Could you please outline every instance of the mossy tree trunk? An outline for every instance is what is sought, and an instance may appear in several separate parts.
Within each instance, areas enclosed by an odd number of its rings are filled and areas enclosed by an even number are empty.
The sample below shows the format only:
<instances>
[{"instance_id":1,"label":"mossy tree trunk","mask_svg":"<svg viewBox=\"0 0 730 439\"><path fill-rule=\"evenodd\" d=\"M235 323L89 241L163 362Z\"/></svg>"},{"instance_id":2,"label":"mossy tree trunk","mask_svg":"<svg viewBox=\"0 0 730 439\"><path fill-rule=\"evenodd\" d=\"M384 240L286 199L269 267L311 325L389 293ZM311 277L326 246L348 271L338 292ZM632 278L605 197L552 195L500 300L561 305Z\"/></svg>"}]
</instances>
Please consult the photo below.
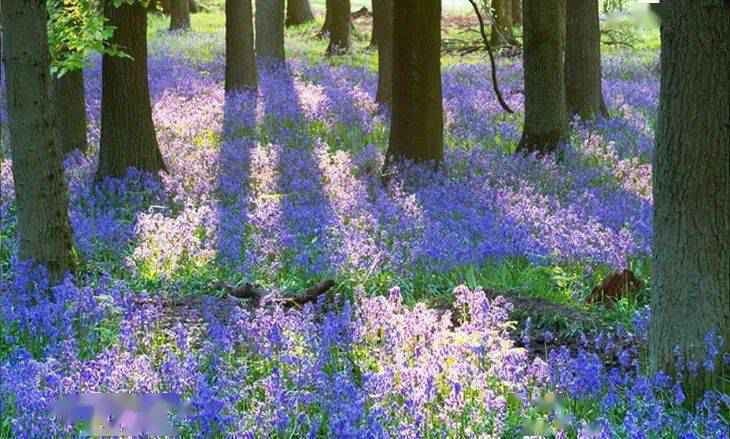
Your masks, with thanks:
<instances>
[{"instance_id":1,"label":"mossy tree trunk","mask_svg":"<svg viewBox=\"0 0 730 439\"><path fill-rule=\"evenodd\" d=\"M650 335L650 366L653 371L663 371L683 378L689 403L697 401L707 389L730 391L727 379L728 367L724 366L725 380L721 358L712 372L702 367L708 353L705 337L711 331L724 338L725 344L721 350L727 352L730 342L730 47L730 6L692 0L675 0L661 3L661 79L659 111L653 173L654 221L652 307ZM699 364L699 373L688 373L684 364Z\"/></svg>"},{"instance_id":2,"label":"mossy tree trunk","mask_svg":"<svg viewBox=\"0 0 730 439\"><path fill-rule=\"evenodd\" d=\"M256 0L255 17L255 31L256 38L255 51L257 58L277 62L281 62L285 60L284 39L284 23L285 5L284 0Z\"/></svg>"},{"instance_id":3,"label":"mossy tree trunk","mask_svg":"<svg viewBox=\"0 0 730 439\"><path fill-rule=\"evenodd\" d=\"M225 87L226 92L230 92L245 89L257 89L257 72L254 47L253 13L251 0L226 0L225 9L226 16L225 39L226 44Z\"/></svg>"},{"instance_id":4,"label":"mossy tree trunk","mask_svg":"<svg viewBox=\"0 0 730 439\"><path fill-rule=\"evenodd\" d=\"M547 154L555 151L561 141L567 138L569 125L566 108L564 73L565 23L565 0L525 0L523 4L524 10L524 51L525 120L522 137L518 147L518 152Z\"/></svg>"},{"instance_id":5,"label":"mossy tree trunk","mask_svg":"<svg viewBox=\"0 0 730 439\"><path fill-rule=\"evenodd\" d=\"M47 30L47 12L45 0L4 0L2 5L3 39L5 44L7 101L11 139L12 167L16 197L16 229L20 260L32 260L47 267L53 284L61 281L64 273L73 268L72 239L68 213L68 197L63 168L63 153L55 140L54 111L50 95L51 84Z\"/></svg>"},{"instance_id":6,"label":"mossy tree trunk","mask_svg":"<svg viewBox=\"0 0 730 439\"><path fill-rule=\"evenodd\" d=\"M327 0L327 9L329 16L329 44L326 53L332 55L345 53L350 50L351 18L351 5L350 0Z\"/></svg>"},{"instance_id":7,"label":"mossy tree trunk","mask_svg":"<svg viewBox=\"0 0 730 439\"><path fill-rule=\"evenodd\" d=\"M376 40L380 42L377 46L378 50L378 85L376 97L377 103L390 106L392 100L393 72L393 0L373 0L372 4L373 8L374 22L379 24L374 28L377 33Z\"/></svg>"},{"instance_id":8,"label":"mossy tree trunk","mask_svg":"<svg viewBox=\"0 0 730 439\"><path fill-rule=\"evenodd\" d=\"M285 24L287 27L301 25L313 21L314 17L309 0L287 0L287 12Z\"/></svg>"},{"instance_id":9,"label":"mossy tree trunk","mask_svg":"<svg viewBox=\"0 0 730 439\"><path fill-rule=\"evenodd\" d=\"M385 175L389 173L390 166L404 159L416 161L431 161L440 162L443 157L443 117L440 60L441 36L441 0L399 0L393 2L393 66L392 111L389 148L387 152Z\"/></svg>"},{"instance_id":10,"label":"mossy tree trunk","mask_svg":"<svg viewBox=\"0 0 730 439\"><path fill-rule=\"evenodd\" d=\"M601 56L598 0L567 0L567 26L565 66L566 103L569 116L578 115L584 120L593 119L599 116L608 116L607 109L603 98L602 87Z\"/></svg>"},{"instance_id":11,"label":"mossy tree trunk","mask_svg":"<svg viewBox=\"0 0 730 439\"><path fill-rule=\"evenodd\" d=\"M189 0L171 0L170 7L171 7L170 16L170 23L169 28L171 31L180 30L188 30L191 28L190 11L190 7Z\"/></svg>"},{"instance_id":12,"label":"mossy tree trunk","mask_svg":"<svg viewBox=\"0 0 730 439\"><path fill-rule=\"evenodd\" d=\"M101 179L111 176L120 177L125 175L129 167L155 173L166 169L159 147L152 118L148 79L147 58L147 18L145 9L140 3L130 4L125 3L117 8L109 0L105 6L105 15L115 30L111 42L123 48L131 58L104 55L102 63L102 112L99 165L96 178Z\"/></svg>"},{"instance_id":13,"label":"mossy tree trunk","mask_svg":"<svg viewBox=\"0 0 730 439\"><path fill-rule=\"evenodd\" d=\"M53 79L53 102L56 115L57 141L64 155L76 149L86 152L87 142L87 122L85 104L85 92L83 70L67 71L62 77Z\"/></svg>"}]
</instances>

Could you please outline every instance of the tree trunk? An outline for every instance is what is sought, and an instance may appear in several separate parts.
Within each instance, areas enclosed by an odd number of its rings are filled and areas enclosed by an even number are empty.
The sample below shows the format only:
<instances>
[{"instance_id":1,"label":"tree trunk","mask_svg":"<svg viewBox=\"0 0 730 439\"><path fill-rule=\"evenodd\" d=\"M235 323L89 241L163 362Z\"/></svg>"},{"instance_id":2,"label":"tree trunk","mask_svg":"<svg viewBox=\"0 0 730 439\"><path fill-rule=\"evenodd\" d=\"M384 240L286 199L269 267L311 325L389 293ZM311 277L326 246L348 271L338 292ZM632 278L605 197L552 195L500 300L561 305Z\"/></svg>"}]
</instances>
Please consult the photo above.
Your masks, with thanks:
<instances>
[{"instance_id":1,"label":"tree trunk","mask_svg":"<svg viewBox=\"0 0 730 439\"><path fill-rule=\"evenodd\" d=\"M374 21L379 24L374 28L377 32L376 39L380 42L378 45L378 87L376 97L376 102L389 106L392 100L393 64L393 0L373 0L372 5L373 7Z\"/></svg>"},{"instance_id":2,"label":"tree trunk","mask_svg":"<svg viewBox=\"0 0 730 439\"><path fill-rule=\"evenodd\" d=\"M351 9L350 0L327 0L327 10L331 12L330 18L329 35L330 39L326 54L331 55L346 53L350 48Z\"/></svg>"},{"instance_id":3,"label":"tree trunk","mask_svg":"<svg viewBox=\"0 0 730 439\"><path fill-rule=\"evenodd\" d=\"M237 91L247 88L256 89L257 85L257 72L254 46L253 13L251 0L226 0L225 6L226 24L226 43L225 88L226 92Z\"/></svg>"},{"instance_id":4,"label":"tree trunk","mask_svg":"<svg viewBox=\"0 0 730 439\"><path fill-rule=\"evenodd\" d=\"M99 166L96 177L102 179L109 176L120 177L125 175L129 166L153 173L166 169L159 148L152 118L147 69L147 19L144 7L138 2L133 5L124 3L116 9L111 2L106 2L105 15L115 29L111 42L123 48L133 59L104 55L102 63L102 111Z\"/></svg>"},{"instance_id":5,"label":"tree trunk","mask_svg":"<svg viewBox=\"0 0 730 439\"><path fill-rule=\"evenodd\" d=\"M512 20L514 26L521 26L523 22L522 1L524 0L512 0Z\"/></svg>"},{"instance_id":6,"label":"tree trunk","mask_svg":"<svg viewBox=\"0 0 730 439\"><path fill-rule=\"evenodd\" d=\"M492 26L491 39L491 43L492 47L502 46L514 43L515 39L514 38L512 26L512 11L511 0L492 0L492 3L494 11L495 25Z\"/></svg>"},{"instance_id":7,"label":"tree trunk","mask_svg":"<svg viewBox=\"0 0 730 439\"><path fill-rule=\"evenodd\" d=\"M723 368L721 358L713 371L701 367L707 356L706 336L712 329L726 341L720 352L727 352L730 341L730 190L730 46L730 7L691 0L662 1L660 101L653 172L654 221L652 307L653 316L650 331L650 366L653 371L661 370L684 379L688 402L694 402L708 389L730 392L730 385L721 379ZM698 374L687 374L674 351L676 346L683 359L700 365Z\"/></svg>"},{"instance_id":8,"label":"tree trunk","mask_svg":"<svg viewBox=\"0 0 730 439\"><path fill-rule=\"evenodd\" d=\"M256 0L255 18L256 42L255 46L256 56L260 59L265 59L277 61L284 61L285 57L284 44L284 0Z\"/></svg>"},{"instance_id":9,"label":"tree trunk","mask_svg":"<svg viewBox=\"0 0 730 439\"><path fill-rule=\"evenodd\" d=\"M331 8L328 6L326 6L325 13L325 19L321 29L320 30L318 34L319 37L322 38L327 35L328 35L330 31L331 13Z\"/></svg>"},{"instance_id":10,"label":"tree trunk","mask_svg":"<svg viewBox=\"0 0 730 439\"><path fill-rule=\"evenodd\" d=\"M376 11L378 0L374 0L371 2L372 10L372 18L371 33L371 37L368 48L372 49L378 47L378 33L380 32L378 29L378 21L376 18Z\"/></svg>"},{"instance_id":11,"label":"tree trunk","mask_svg":"<svg viewBox=\"0 0 730 439\"><path fill-rule=\"evenodd\" d=\"M440 36L441 4L440 0L398 0L393 3L393 96L390 141L386 159L386 168L403 159L418 161L440 161L443 157L443 117L440 60Z\"/></svg>"},{"instance_id":12,"label":"tree trunk","mask_svg":"<svg viewBox=\"0 0 730 439\"><path fill-rule=\"evenodd\" d=\"M191 14L199 13L200 12L200 8L196 1L197 0L189 0L189 10Z\"/></svg>"},{"instance_id":13,"label":"tree trunk","mask_svg":"<svg viewBox=\"0 0 730 439\"><path fill-rule=\"evenodd\" d=\"M85 104L83 69L66 72L62 77L53 79L53 101L56 118L57 136L57 141L61 150L64 155L76 149L85 152L87 145L87 124Z\"/></svg>"},{"instance_id":14,"label":"tree trunk","mask_svg":"<svg viewBox=\"0 0 730 439\"><path fill-rule=\"evenodd\" d=\"M593 119L600 115L608 116L602 93L601 55L598 0L567 0L567 26L565 66L566 105L569 116L578 115L585 120Z\"/></svg>"},{"instance_id":15,"label":"tree trunk","mask_svg":"<svg viewBox=\"0 0 730 439\"><path fill-rule=\"evenodd\" d=\"M522 137L517 151L530 153L537 152L544 154L553 152L568 135L568 121L566 108L564 74L565 18L565 0L524 0L524 51L525 120Z\"/></svg>"},{"instance_id":16,"label":"tree trunk","mask_svg":"<svg viewBox=\"0 0 730 439\"><path fill-rule=\"evenodd\" d=\"M287 27L301 25L313 21L314 17L309 0L287 0L287 14L285 23Z\"/></svg>"},{"instance_id":17,"label":"tree trunk","mask_svg":"<svg viewBox=\"0 0 730 439\"><path fill-rule=\"evenodd\" d=\"M47 10L45 0L4 0L2 8L6 57L6 86L9 123L12 139L11 147L14 182L16 197L16 230L19 247L19 258L24 261L30 259L47 267L52 283L60 282L64 273L73 268L71 229L68 214L68 199L63 167L63 155L54 137L54 113L49 94L51 85L47 31Z\"/></svg>"},{"instance_id":18,"label":"tree trunk","mask_svg":"<svg viewBox=\"0 0 730 439\"><path fill-rule=\"evenodd\" d=\"M190 15L190 9L189 0L171 0L170 22L169 31L182 30L188 30L191 28Z\"/></svg>"}]
</instances>

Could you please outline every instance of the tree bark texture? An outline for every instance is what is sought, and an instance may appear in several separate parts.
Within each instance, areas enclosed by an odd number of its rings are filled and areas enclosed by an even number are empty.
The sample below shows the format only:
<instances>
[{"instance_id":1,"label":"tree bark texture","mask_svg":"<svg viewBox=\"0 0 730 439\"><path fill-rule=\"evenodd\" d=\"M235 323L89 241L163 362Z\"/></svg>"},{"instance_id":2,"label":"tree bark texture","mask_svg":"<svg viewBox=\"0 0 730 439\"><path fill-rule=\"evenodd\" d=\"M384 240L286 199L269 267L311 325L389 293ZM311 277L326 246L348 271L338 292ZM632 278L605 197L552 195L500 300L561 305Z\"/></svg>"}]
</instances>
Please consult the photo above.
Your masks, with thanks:
<instances>
[{"instance_id":1,"label":"tree bark texture","mask_svg":"<svg viewBox=\"0 0 730 439\"><path fill-rule=\"evenodd\" d=\"M601 54L600 41L599 14L598 0L567 0L567 26L565 66L566 103L569 116L578 115L584 120L593 119L599 116L608 116L602 92Z\"/></svg>"},{"instance_id":2,"label":"tree bark texture","mask_svg":"<svg viewBox=\"0 0 730 439\"><path fill-rule=\"evenodd\" d=\"M120 177L125 175L129 166L153 173L166 169L160 151L152 118L148 80L147 57L147 17L144 7L138 3L131 5L125 3L116 9L109 1L105 6L105 15L115 29L111 42L121 47L133 59L104 55L102 62L102 112L99 165L96 178L101 179L109 176Z\"/></svg>"},{"instance_id":3,"label":"tree bark texture","mask_svg":"<svg viewBox=\"0 0 730 439\"><path fill-rule=\"evenodd\" d=\"M4 0L2 7L6 65L6 84L13 173L16 198L16 228L20 260L33 260L47 267L53 283L61 281L64 273L73 268L71 229L68 214L68 199L63 167L63 155L54 137L54 111L49 94L51 85L47 31L47 10L45 0Z\"/></svg>"},{"instance_id":4,"label":"tree bark texture","mask_svg":"<svg viewBox=\"0 0 730 439\"><path fill-rule=\"evenodd\" d=\"M65 73L62 77L53 79L53 104L56 117L57 141L61 150L64 155L76 149L86 152L87 144L87 124L85 104L85 92L83 70L73 70Z\"/></svg>"},{"instance_id":5,"label":"tree bark texture","mask_svg":"<svg viewBox=\"0 0 730 439\"><path fill-rule=\"evenodd\" d=\"M285 24L287 27L301 25L313 21L314 17L309 0L287 0L287 12Z\"/></svg>"},{"instance_id":6,"label":"tree bark texture","mask_svg":"<svg viewBox=\"0 0 730 439\"><path fill-rule=\"evenodd\" d=\"M417 161L440 161L443 157L443 117L440 60L440 44L441 4L440 0L399 0L393 2L393 95L390 140L386 160L387 166L402 159Z\"/></svg>"},{"instance_id":7,"label":"tree bark texture","mask_svg":"<svg viewBox=\"0 0 730 439\"><path fill-rule=\"evenodd\" d=\"M521 26L523 22L522 0L512 0L512 17L513 25L517 26Z\"/></svg>"},{"instance_id":8,"label":"tree bark texture","mask_svg":"<svg viewBox=\"0 0 730 439\"><path fill-rule=\"evenodd\" d=\"M254 47L253 12L251 0L226 0L225 6L226 22L226 40L225 88L226 92L236 91L248 88L254 90L257 86L257 71Z\"/></svg>"},{"instance_id":9,"label":"tree bark texture","mask_svg":"<svg viewBox=\"0 0 730 439\"><path fill-rule=\"evenodd\" d=\"M260 59L267 59L279 62L285 60L284 41L284 0L256 0L255 16L256 44L255 43L256 56Z\"/></svg>"},{"instance_id":10,"label":"tree bark texture","mask_svg":"<svg viewBox=\"0 0 730 439\"><path fill-rule=\"evenodd\" d=\"M691 0L662 1L660 99L653 173L654 219L652 311L650 334L650 367L654 371L662 370L670 374L684 376L687 401L697 401L706 389L730 390L727 380L722 384L722 360L713 372L701 368L708 352L704 337L713 330L726 341L721 351L727 352L730 345L730 47L730 7ZM676 346L683 360L700 364L699 374L687 374L674 352Z\"/></svg>"},{"instance_id":11,"label":"tree bark texture","mask_svg":"<svg viewBox=\"0 0 730 439\"><path fill-rule=\"evenodd\" d=\"M327 50L327 55L332 55L346 53L350 48L351 12L351 5L350 0L327 0L327 10L331 12L329 26L329 44Z\"/></svg>"},{"instance_id":12,"label":"tree bark texture","mask_svg":"<svg viewBox=\"0 0 730 439\"><path fill-rule=\"evenodd\" d=\"M492 27L491 38L491 43L492 47L502 46L514 43L515 40L513 35L512 10L511 0L492 0L492 5L495 23Z\"/></svg>"},{"instance_id":13,"label":"tree bark texture","mask_svg":"<svg viewBox=\"0 0 730 439\"><path fill-rule=\"evenodd\" d=\"M190 13L190 7L189 0L171 0L170 7L171 7L170 16L170 24L169 28L171 31L180 30L188 30L191 28Z\"/></svg>"},{"instance_id":14,"label":"tree bark texture","mask_svg":"<svg viewBox=\"0 0 730 439\"><path fill-rule=\"evenodd\" d=\"M565 22L565 0L525 0L523 4L524 10L524 47L525 119L522 137L517 151L531 153L536 152L543 154L553 152L568 135L568 121L566 108L564 74Z\"/></svg>"},{"instance_id":15,"label":"tree bark texture","mask_svg":"<svg viewBox=\"0 0 730 439\"><path fill-rule=\"evenodd\" d=\"M378 49L378 85L376 97L376 102L386 105L390 105L392 100L393 68L393 0L373 0L372 4L373 8L373 18L374 22L379 24L374 28L377 33L376 40L380 42L377 47Z\"/></svg>"}]
</instances>

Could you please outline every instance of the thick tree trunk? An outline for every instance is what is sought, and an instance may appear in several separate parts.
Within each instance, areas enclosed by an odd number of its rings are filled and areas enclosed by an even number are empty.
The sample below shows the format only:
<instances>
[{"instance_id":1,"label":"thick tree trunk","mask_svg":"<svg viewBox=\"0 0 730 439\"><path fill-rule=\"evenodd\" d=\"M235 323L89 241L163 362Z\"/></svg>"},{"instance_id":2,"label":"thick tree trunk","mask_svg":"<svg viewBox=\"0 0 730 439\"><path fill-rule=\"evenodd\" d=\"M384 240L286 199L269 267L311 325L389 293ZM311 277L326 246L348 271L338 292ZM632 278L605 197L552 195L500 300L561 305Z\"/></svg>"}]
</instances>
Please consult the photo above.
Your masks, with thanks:
<instances>
[{"instance_id":1,"label":"thick tree trunk","mask_svg":"<svg viewBox=\"0 0 730 439\"><path fill-rule=\"evenodd\" d=\"M256 0L255 17L256 42L255 46L256 56L261 59L267 59L270 61L281 61L285 60L284 41L284 0Z\"/></svg>"},{"instance_id":2,"label":"thick tree trunk","mask_svg":"<svg viewBox=\"0 0 730 439\"><path fill-rule=\"evenodd\" d=\"M652 309L653 313L650 332L650 366L653 371L659 370L684 377L688 402L696 401L708 388L730 391L728 381L722 381L722 359L718 361L713 372L702 367L708 352L705 336L713 330L726 341L720 350L727 352L730 345L730 153L730 14L730 7L691 0L662 1L661 52L661 88L653 173L654 219ZM684 361L699 364L699 373L687 374L674 351L676 346Z\"/></svg>"},{"instance_id":3,"label":"thick tree trunk","mask_svg":"<svg viewBox=\"0 0 730 439\"><path fill-rule=\"evenodd\" d=\"M502 46L514 43L515 40L513 35L512 12L511 0L492 0L493 11L495 20L495 25L492 26L491 39L491 45L494 47Z\"/></svg>"},{"instance_id":4,"label":"thick tree trunk","mask_svg":"<svg viewBox=\"0 0 730 439\"><path fill-rule=\"evenodd\" d=\"M236 91L248 88L253 89L257 88L257 72L254 47L253 13L251 0L226 0L225 6L226 24L226 43L225 88L226 92Z\"/></svg>"},{"instance_id":5,"label":"thick tree trunk","mask_svg":"<svg viewBox=\"0 0 730 439\"><path fill-rule=\"evenodd\" d=\"M301 25L313 21L314 17L309 0L287 0L287 12L285 24L287 27Z\"/></svg>"},{"instance_id":6,"label":"thick tree trunk","mask_svg":"<svg viewBox=\"0 0 730 439\"><path fill-rule=\"evenodd\" d=\"M517 26L521 26L523 22L522 1L524 0L512 0L512 17L513 25Z\"/></svg>"},{"instance_id":7,"label":"thick tree trunk","mask_svg":"<svg viewBox=\"0 0 730 439\"><path fill-rule=\"evenodd\" d=\"M66 72L62 77L54 79L53 90L53 103L56 116L57 140L60 148L64 155L76 149L86 152L87 142L87 124L85 104L83 69Z\"/></svg>"},{"instance_id":8,"label":"thick tree trunk","mask_svg":"<svg viewBox=\"0 0 730 439\"><path fill-rule=\"evenodd\" d=\"M116 9L110 1L105 5L105 15L115 30L111 42L123 48L133 59L104 55L102 63L102 110L99 167L97 171L97 179L102 179L109 176L120 177L125 175L129 166L154 173L166 170L156 137L152 116L147 71L147 19L144 7L139 2L132 5L124 3Z\"/></svg>"},{"instance_id":9,"label":"thick tree trunk","mask_svg":"<svg viewBox=\"0 0 730 439\"><path fill-rule=\"evenodd\" d=\"M440 44L441 4L440 0L399 0L393 2L393 96L390 141L386 159L386 168L403 159L418 161L440 161L443 157L443 116L440 59Z\"/></svg>"},{"instance_id":10,"label":"thick tree trunk","mask_svg":"<svg viewBox=\"0 0 730 439\"><path fill-rule=\"evenodd\" d=\"M329 35L330 39L327 51L327 55L331 55L345 53L350 49L351 10L350 0L327 0L327 10L331 11L329 27Z\"/></svg>"},{"instance_id":11,"label":"thick tree trunk","mask_svg":"<svg viewBox=\"0 0 730 439\"><path fill-rule=\"evenodd\" d=\"M68 199L63 169L63 155L54 137L54 113L49 94L51 85L47 31L47 13L45 0L4 0L2 8L6 57L6 83L9 123L12 139L12 166L16 197L16 230L19 246L19 258L24 261L30 259L47 266L53 283L59 282L65 272L73 268L71 229L68 214Z\"/></svg>"},{"instance_id":12,"label":"thick tree trunk","mask_svg":"<svg viewBox=\"0 0 730 439\"><path fill-rule=\"evenodd\" d=\"M189 0L171 0L170 23L169 29L172 31L179 30L188 30L191 28L190 15L190 9Z\"/></svg>"},{"instance_id":13,"label":"thick tree trunk","mask_svg":"<svg viewBox=\"0 0 730 439\"><path fill-rule=\"evenodd\" d=\"M565 19L565 0L524 0L524 47L525 119L522 138L518 147L519 152L547 154L554 151L568 135L568 120L566 108L564 75Z\"/></svg>"},{"instance_id":14,"label":"thick tree trunk","mask_svg":"<svg viewBox=\"0 0 730 439\"><path fill-rule=\"evenodd\" d=\"M325 19L323 23L322 27L317 35L321 38L329 34L330 30L331 14L331 10L332 9L327 6L326 5L325 14Z\"/></svg>"},{"instance_id":15,"label":"thick tree trunk","mask_svg":"<svg viewBox=\"0 0 730 439\"><path fill-rule=\"evenodd\" d=\"M393 0L373 0L372 5L373 7L374 21L379 24L374 28L377 32L376 39L380 42L378 45L378 87L376 97L376 102L386 105L390 105L392 100L393 74Z\"/></svg>"},{"instance_id":16,"label":"thick tree trunk","mask_svg":"<svg viewBox=\"0 0 730 439\"><path fill-rule=\"evenodd\" d=\"M567 26L565 66L566 103L569 116L578 115L584 120L593 119L598 116L608 116L602 93L601 55L598 0L567 0Z\"/></svg>"}]
</instances>

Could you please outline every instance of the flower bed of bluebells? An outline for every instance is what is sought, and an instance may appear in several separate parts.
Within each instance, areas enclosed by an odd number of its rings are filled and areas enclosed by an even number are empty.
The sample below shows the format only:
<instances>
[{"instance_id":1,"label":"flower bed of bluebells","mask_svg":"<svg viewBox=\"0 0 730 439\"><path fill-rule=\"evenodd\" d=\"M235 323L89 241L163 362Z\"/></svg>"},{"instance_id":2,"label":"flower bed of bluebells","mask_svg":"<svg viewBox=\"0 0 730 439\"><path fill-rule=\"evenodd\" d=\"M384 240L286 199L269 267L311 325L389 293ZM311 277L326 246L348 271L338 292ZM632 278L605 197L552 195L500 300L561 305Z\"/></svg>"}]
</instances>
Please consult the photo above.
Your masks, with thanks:
<instances>
[{"instance_id":1,"label":"flower bed of bluebells","mask_svg":"<svg viewBox=\"0 0 730 439\"><path fill-rule=\"evenodd\" d=\"M224 97L221 41L174 36L154 43L149 61L155 120L163 154L171 171L158 180L137 172L93 186L95 158L73 153L66 161L72 226L83 262L79 275L54 288L51 301L43 272L14 261L14 198L9 160L1 162L0 185L0 436L53 437L74 431L48 414L52 398L71 392L177 392L192 400L192 417L176 421L189 437L406 437L520 437L524 433L563 437L728 437L727 396L709 393L693 413L686 410L681 385L660 374L651 378L640 373L639 360L646 343L647 309L637 313L635 325L609 333L583 336L577 349L551 348L545 358L534 358L510 338L509 303L462 286L452 292L463 321L456 326L448 313L420 305L406 307L399 287L365 292L363 285L383 272L399 278L521 258L533 264L576 264L620 268L649 253L651 230L651 159L658 84L647 64L631 58L610 57L605 68L607 100L616 116L591 126L578 125L559 162L510 155L520 131L518 118L500 113L484 65L457 65L444 72L447 152L443 168L435 172L413 167L387 190L378 183L388 120L373 102L377 77L365 69L290 61L285 68L260 65L260 92ZM163 296L195 292L195 281L232 273L270 282L331 276L355 286L332 303L309 305L298 311L265 306L253 312L209 296L203 306L204 333L200 341L185 324L163 325ZM100 67L97 61L86 73L91 145L99 141ZM502 66L503 84L510 105L521 109L520 63ZM180 56L212 43L212 60L193 62ZM710 333L708 368L720 360L723 343ZM523 345L534 344L528 327L524 329Z\"/></svg>"}]
</instances>

